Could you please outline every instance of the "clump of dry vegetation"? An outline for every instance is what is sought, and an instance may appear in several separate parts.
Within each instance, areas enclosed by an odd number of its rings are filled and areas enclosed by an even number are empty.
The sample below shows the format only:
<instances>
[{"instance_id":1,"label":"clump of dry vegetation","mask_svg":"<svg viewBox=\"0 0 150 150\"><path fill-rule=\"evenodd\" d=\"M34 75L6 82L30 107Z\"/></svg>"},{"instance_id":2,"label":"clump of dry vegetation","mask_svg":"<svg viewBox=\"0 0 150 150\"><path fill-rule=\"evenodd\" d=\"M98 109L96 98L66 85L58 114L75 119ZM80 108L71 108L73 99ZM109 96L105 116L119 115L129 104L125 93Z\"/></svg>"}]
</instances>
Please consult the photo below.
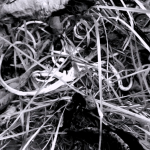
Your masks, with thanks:
<instances>
[{"instance_id":1,"label":"clump of dry vegetation","mask_svg":"<svg viewBox=\"0 0 150 150\"><path fill-rule=\"evenodd\" d=\"M0 37L1 50L0 61L0 81L1 85L0 98L0 148L6 150L12 150L16 149L27 150L52 150L101 149L110 149L132 149L140 149L135 143L142 145L142 148L148 150L150 146L150 105L149 101L150 97L150 28L149 1L131 0L133 1L121 0L117 2L110 0L98 0L95 5L81 14L73 15L64 14L60 17L63 27L63 33L59 35L53 34L49 31L49 27L45 20L20 20L10 25L5 25L1 26ZM132 148L129 141L123 137L128 137L133 143Z\"/></svg>"}]
</instances>

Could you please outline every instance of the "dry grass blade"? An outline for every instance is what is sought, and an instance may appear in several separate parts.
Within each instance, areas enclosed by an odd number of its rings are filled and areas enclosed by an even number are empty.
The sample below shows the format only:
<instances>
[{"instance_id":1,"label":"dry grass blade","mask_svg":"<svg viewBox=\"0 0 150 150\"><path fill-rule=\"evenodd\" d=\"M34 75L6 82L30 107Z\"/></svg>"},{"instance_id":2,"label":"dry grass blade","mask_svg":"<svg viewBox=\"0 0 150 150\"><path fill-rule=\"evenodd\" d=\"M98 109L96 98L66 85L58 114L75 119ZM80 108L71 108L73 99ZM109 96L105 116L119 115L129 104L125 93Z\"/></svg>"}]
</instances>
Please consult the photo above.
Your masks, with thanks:
<instances>
[{"instance_id":1,"label":"dry grass blade","mask_svg":"<svg viewBox=\"0 0 150 150\"><path fill-rule=\"evenodd\" d=\"M118 150L128 146L132 150L130 143L132 139L137 150L142 145L146 150L150 143L150 130L149 126L150 122L150 109L149 105L150 97L150 32L150 12L148 8L147 3L140 0L131 1L123 0L116 1L112 0L98 0L95 6L92 0L79 1L70 0L65 10L61 10L57 7L56 11L51 18L46 20L47 15L52 13L47 10L52 9L57 5L42 5L42 10L35 15L41 13L34 22L32 18L16 20L9 28L8 33L2 32L7 35L0 36L2 52L0 56L0 80L1 84L0 101L0 147L7 150L15 143L15 148L23 150L32 149L43 150L90 149L109 150L113 149ZM20 0L10 4L2 5L2 9L8 6L10 12L10 7L24 2ZM13 9L12 16L16 16L18 7ZM69 1L63 0L61 7ZM32 14L37 9L33 6ZM4 15L3 21L7 19ZM135 141L132 135L136 136ZM13 19L10 15L9 19ZM124 137L128 137L129 141ZM29 3L29 0L24 1ZM22 17L22 12L19 17ZM37 19L43 17L41 20ZM81 13L83 9L84 13Z\"/></svg>"}]
</instances>

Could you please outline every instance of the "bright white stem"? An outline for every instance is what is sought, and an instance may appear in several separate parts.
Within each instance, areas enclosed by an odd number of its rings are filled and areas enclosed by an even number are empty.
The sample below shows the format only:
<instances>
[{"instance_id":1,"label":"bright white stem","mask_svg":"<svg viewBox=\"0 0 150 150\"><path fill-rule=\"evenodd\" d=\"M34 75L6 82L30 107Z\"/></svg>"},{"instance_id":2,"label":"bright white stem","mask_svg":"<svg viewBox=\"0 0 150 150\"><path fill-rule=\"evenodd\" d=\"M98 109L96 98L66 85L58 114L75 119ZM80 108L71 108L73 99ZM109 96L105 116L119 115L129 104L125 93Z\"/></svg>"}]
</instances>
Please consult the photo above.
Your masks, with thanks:
<instances>
[{"instance_id":1,"label":"bright white stem","mask_svg":"<svg viewBox=\"0 0 150 150\"><path fill-rule=\"evenodd\" d=\"M58 81L53 84L49 85L45 87L44 86L36 90L30 91L28 92L20 91L11 87L7 84L6 83L2 78L1 75L1 67L2 61L4 57L4 55L1 55L0 60L0 81L2 86L7 90L12 93L17 94L15 95L26 96L31 96L43 94L50 92L55 90L61 86L66 84L66 82L69 82L74 80L75 78L74 74L74 70L72 67L69 71L68 74L64 73L61 74L62 76L61 78L59 77L60 75L59 73L57 77L57 75L55 75L57 79L58 77L59 81ZM47 83L50 81L45 82Z\"/></svg>"},{"instance_id":2,"label":"bright white stem","mask_svg":"<svg viewBox=\"0 0 150 150\"><path fill-rule=\"evenodd\" d=\"M109 63L110 68L116 77L118 81L118 85L119 87L122 91L126 91L130 90L131 86L132 88L133 83L132 78L130 78L130 82L128 86L126 87L124 87L119 73L112 64Z\"/></svg>"}]
</instances>

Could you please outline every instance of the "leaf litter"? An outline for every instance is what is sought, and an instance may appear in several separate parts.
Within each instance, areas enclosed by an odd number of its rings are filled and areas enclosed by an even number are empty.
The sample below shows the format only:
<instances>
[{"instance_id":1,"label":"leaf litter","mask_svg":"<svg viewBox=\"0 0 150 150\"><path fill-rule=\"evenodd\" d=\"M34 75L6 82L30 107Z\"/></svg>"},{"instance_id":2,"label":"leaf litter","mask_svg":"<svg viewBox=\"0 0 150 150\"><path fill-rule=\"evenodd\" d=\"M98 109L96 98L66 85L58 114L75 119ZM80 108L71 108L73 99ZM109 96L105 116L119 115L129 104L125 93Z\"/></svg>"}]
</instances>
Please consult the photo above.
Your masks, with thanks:
<instances>
[{"instance_id":1,"label":"leaf litter","mask_svg":"<svg viewBox=\"0 0 150 150\"><path fill-rule=\"evenodd\" d=\"M10 149L20 149L24 150L29 149L61 149L63 150L68 149L72 150L79 149L100 149L100 144L103 149L109 149L110 146L113 149L149 149L150 143L149 130L150 117L149 92L150 81L149 74L150 67L149 28L149 19L147 3L142 1L123 1L117 3L116 1L99 1L91 8L81 15L71 16L73 15L61 15L64 30L62 35L56 35L49 33L47 23L37 20L21 21L8 28L11 33L9 41L6 33L0 36L1 41L5 41L1 45L1 59L0 68L1 74L0 79L1 83L0 102L0 120L0 147L5 150ZM144 24L143 15L146 19L146 24ZM113 148L113 140L117 146ZM128 137L132 144L124 137ZM102 136L99 141L100 132Z\"/></svg>"}]
</instances>

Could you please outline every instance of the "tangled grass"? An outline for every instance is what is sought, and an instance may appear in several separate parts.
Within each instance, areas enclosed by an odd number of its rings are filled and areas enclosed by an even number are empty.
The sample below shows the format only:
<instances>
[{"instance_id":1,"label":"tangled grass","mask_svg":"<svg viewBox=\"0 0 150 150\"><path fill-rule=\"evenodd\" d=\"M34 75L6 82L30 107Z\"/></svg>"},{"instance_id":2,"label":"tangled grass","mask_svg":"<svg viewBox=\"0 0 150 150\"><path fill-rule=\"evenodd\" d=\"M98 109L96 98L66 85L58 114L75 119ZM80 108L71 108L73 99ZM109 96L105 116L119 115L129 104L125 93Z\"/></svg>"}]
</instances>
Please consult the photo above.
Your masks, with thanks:
<instances>
[{"instance_id":1,"label":"tangled grass","mask_svg":"<svg viewBox=\"0 0 150 150\"><path fill-rule=\"evenodd\" d=\"M102 122L111 126L130 132L137 137L145 149L149 149L150 145L150 118L149 96L150 94L150 78L149 74L150 66L149 25L149 10L145 7L147 3L138 0L134 0L135 6L128 5L121 0L122 6L118 6L110 1L109 3L103 0L99 0L97 4L83 14L75 17L70 15L61 16L64 28L64 32L62 36L53 35L46 31L47 24L40 21L19 22L19 26L14 26L9 28L10 34L9 40L1 35L0 39L4 41L1 47L3 51L1 57L1 75L0 80L5 82L1 87L1 95L0 108L1 112L0 119L0 147L5 150L10 149L19 149L23 150L32 149L40 150L69 149L70 145L73 145L73 140L67 138L66 132L59 132L59 128L63 126L63 114L66 107L71 101L73 95L76 91L85 97L89 111L96 108L98 112L100 120L100 124L99 129L101 134L102 126ZM66 75L72 67L74 70L70 76L70 80L63 81L56 73L65 71ZM34 79L31 74L36 71L42 71L49 73L44 77L41 72ZM57 80L61 80L63 84L54 90L51 90ZM83 118L83 127L89 126L87 121ZM29 94L21 95L20 92L29 93L35 91L32 95ZM45 91L48 87L50 90L46 93L40 93L41 90ZM144 15L146 21L141 19L140 15ZM100 150L101 142L101 138L100 136L99 148ZM53 69L58 70L52 74ZM62 102L65 102L60 106L58 105ZM12 92L16 90L16 93ZM86 149L90 149L88 146Z\"/></svg>"}]
</instances>

